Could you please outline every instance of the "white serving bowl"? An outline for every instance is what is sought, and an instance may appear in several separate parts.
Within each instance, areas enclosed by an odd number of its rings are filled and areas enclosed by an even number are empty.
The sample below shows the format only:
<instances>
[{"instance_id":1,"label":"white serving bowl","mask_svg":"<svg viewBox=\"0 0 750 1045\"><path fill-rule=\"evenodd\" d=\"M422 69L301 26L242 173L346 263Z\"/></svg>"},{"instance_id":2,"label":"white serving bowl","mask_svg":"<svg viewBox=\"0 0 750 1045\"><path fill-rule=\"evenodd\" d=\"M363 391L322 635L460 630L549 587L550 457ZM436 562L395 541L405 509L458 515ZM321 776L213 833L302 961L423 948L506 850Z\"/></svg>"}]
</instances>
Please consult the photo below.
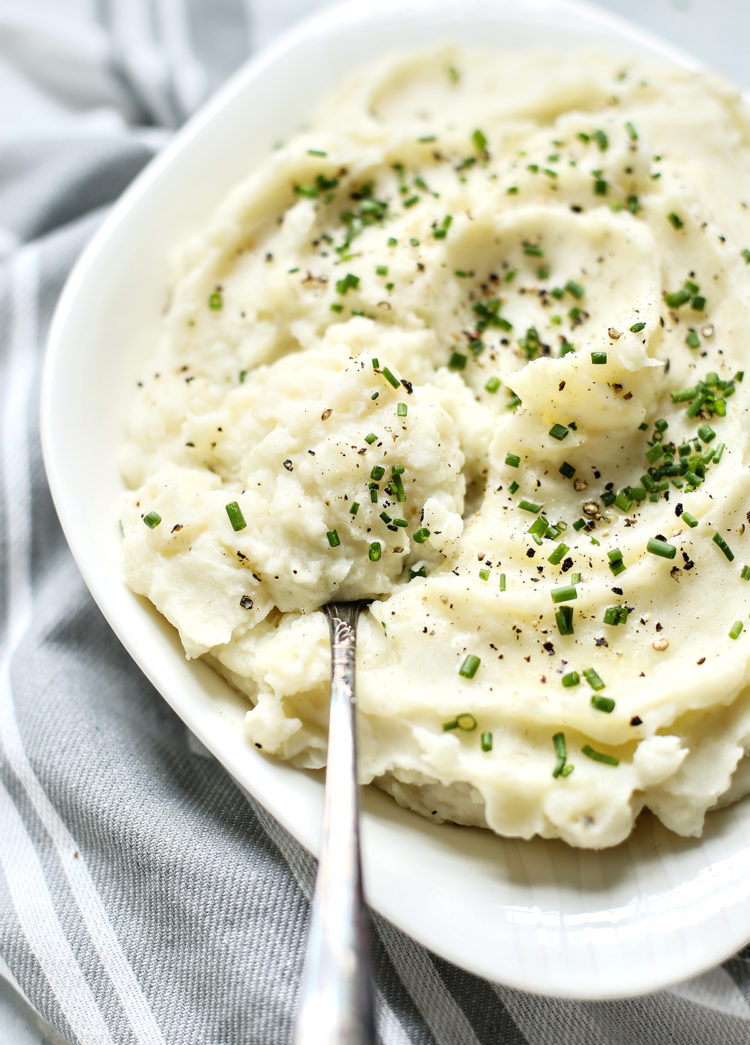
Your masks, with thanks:
<instances>
[{"instance_id":1,"label":"white serving bowl","mask_svg":"<svg viewBox=\"0 0 750 1045\"><path fill-rule=\"evenodd\" d=\"M172 707L241 784L310 851L318 848L323 778L265 758L246 742L241 726L247 704L204 663L187 661L174 631L122 582L117 506L122 487L115 460L134 383L151 349L167 297L171 249L200 227L224 193L265 156L274 142L297 130L312 106L345 75L381 53L446 41L498 49L603 45L615 52L651 53L691 65L697 64L633 27L584 4L560 0L378 0L325 8L243 67L185 127L124 194L79 260L60 300L50 334L42 392L42 435L49 482L66 536L87 585L121 641ZM645 816L629 841L602 853L573 850L558 842L504 840L482 831L432 823L401 809L372 788L364 795L364 861L368 902L404 931L453 963L489 979L534 992L581 998L616 998L649 991L690 976L729 956L750 937L750 801L712 815L702 840L677 839Z\"/></svg>"}]
</instances>

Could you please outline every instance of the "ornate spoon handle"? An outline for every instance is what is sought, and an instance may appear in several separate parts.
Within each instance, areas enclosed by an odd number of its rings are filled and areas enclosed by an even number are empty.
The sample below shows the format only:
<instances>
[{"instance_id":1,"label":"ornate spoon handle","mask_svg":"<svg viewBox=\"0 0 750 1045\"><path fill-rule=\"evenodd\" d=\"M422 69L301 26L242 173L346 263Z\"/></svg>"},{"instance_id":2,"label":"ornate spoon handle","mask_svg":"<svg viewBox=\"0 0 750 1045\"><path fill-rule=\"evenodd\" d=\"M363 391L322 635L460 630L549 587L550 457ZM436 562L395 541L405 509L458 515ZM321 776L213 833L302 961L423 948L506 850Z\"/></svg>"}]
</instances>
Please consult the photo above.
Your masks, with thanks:
<instances>
[{"instance_id":1,"label":"ornate spoon handle","mask_svg":"<svg viewBox=\"0 0 750 1045\"><path fill-rule=\"evenodd\" d=\"M329 622L332 650L332 669L323 835L296 1026L295 1045L373 1045L375 1040L374 996L370 966L368 925L361 880L355 714L356 706L355 683L356 624L362 603L333 603L323 607Z\"/></svg>"}]
</instances>

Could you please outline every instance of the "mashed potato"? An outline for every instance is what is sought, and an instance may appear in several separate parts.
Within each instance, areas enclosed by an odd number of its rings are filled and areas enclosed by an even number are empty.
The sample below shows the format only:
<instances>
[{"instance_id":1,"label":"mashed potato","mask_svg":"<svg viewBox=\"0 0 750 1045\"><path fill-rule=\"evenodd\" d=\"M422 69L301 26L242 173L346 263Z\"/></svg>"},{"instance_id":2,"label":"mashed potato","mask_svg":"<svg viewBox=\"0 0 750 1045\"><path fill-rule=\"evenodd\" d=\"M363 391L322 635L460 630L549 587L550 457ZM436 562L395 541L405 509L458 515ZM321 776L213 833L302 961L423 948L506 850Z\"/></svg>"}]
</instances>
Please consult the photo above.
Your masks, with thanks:
<instances>
[{"instance_id":1,"label":"mashed potato","mask_svg":"<svg viewBox=\"0 0 750 1045\"><path fill-rule=\"evenodd\" d=\"M576 846L604 847L626 838L643 806L681 835L699 834L707 810L746 789L735 772L750 742L750 604L748 380L743 382L750 318L750 147L748 119L736 94L716 79L599 55L502 55L442 51L381 64L329 99L307 130L282 146L226 200L181 256L160 344L136 394L121 465L130 491L122 509L126 579L177 628L188 657L204 657L250 700L246 735L257 748L306 768L324 765L330 656L322 605L333 598L374 600L361 620L358 664L361 776L427 816L489 827L502 835L559 837Z\"/></svg>"}]
</instances>

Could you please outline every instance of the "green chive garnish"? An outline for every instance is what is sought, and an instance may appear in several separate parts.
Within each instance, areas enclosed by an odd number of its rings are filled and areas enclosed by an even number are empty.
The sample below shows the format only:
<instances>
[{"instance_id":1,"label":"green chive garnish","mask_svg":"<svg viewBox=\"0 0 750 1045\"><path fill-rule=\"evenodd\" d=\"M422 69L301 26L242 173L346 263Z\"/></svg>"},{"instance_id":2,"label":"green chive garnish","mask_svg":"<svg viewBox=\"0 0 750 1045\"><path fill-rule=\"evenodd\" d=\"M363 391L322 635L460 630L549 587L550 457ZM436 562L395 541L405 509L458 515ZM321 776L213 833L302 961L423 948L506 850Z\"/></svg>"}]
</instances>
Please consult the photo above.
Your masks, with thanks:
<instances>
[{"instance_id":1,"label":"green chive garnish","mask_svg":"<svg viewBox=\"0 0 750 1045\"><path fill-rule=\"evenodd\" d=\"M742 620L736 620L733 624L729 632L729 637L732 639L737 639L743 630L744 626Z\"/></svg>"},{"instance_id":2,"label":"green chive garnish","mask_svg":"<svg viewBox=\"0 0 750 1045\"><path fill-rule=\"evenodd\" d=\"M550 590L553 603L558 603L571 601L577 598L577 588L573 585L569 585Z\"/></svg>"},{"instance_id":3,"label":"green chive garnish","mask_svg":"<svg viewBox=\"0 0 750 1045\"><path fill-rule=\"evenodd\" d=\"M522 500L518 502L518 507L523 510L527 511L533 514L537 514L541 509L541 505L526 500Z\"/></svg>"},{"instance_id":4,"label":"green chive garnish","mask_svg":"<svg viewBox=\"0 0 750 1045\"><path fill-rule=\"evenodd\" d=\"M408 408L406 403L401 402L397 404L397 416L402 417L407 416Z\"/></svg>"},{"instance_id":5,"label":"green chive garnish","mask_svg":"<svg viewBox=\"0 0 750 1045\"><path fill-rule=\"evenodd\" d=\"M340 539L337 532L334 528L333 530L327 531L327 537L330 547L336 547L340 545Z\"/></svg>"},{"instance_id":6,"label":"green chive garnish","mask_svg":"<svg viewBox=\"0 0 750 1045\"><path fill-rule=\"evenodd\" d=\"M378 436L374 433L370 433L366 436L364 441L370 445L378 440Z\"/></svg>"},{"instance_id":7,"label":"green chive garnish","mask_svg":"<svg viewBox=\"0 0 750 1045\"><path fill-rule=\"evenodd\" d=\"M385 468L379 465L375 465L372 469L370 475L371 479L378 481L384 476L385 472Z\"/></svg>"},{"instance_id":8,"label":"green chive garnish","mask_svg":"<svg viewBox=\"0 0 750 1045\"><path fill-rule=\"evenodd\" d=\"M582 753L591 759L602 763L614 766L619 765L619 759L608 754L600 752L594 749L590 745L586 744L581 747Z\"/></svg>"},{"instance_id":9,"label":"green chive garnish","mask_svg":"<svg viewBox=\"0 0 750 1045\"><path fill-rule=\"evenodd\" d=\"M668 220L675 230L681 229L684 225L684 221L674 212L670 212L667 216Z\"/></svg>"},{"instance_id":10,"label":"green chive garnish","mask_svg":"<svg viewBox=\"0 0 750 1045\"><path fill-rule=\"evenodd\" d=\"M562 676L561 681L562 685L567 688L571 688L580 685L580 674L576 671L572 671Z\"/></svg>"},{"instance_id":11,"label":"green chive garnish","mask_svg":"<svg viewBox=\"0 0 750 1045\"><path fill-rule=\"evenodd\" d=\"M387 367L382 367L382 374L391 386L395 388L400 388L400 382Z\"/></svg>"},{"instance_id":12,"label":"green chive garnish","mask_svg":"<svg viewBox=\"0 0 750 1045\"><path fill-rule=\"evenodd\" d=\"M731 561L734 559L734 554L723 537L719 533L715 533L712 539L714 543L718 546L728 560Z\"/></svg>"},{"instance_id":13,"label":"green chive garnish","mask_svg":"<svg viewBox=\"0 0 750 1045\"><path fill-rule=\"evenodd\" d=\"M607 363L607 353L602 351L593 351L591 354L591 360L593 364L597 364L599 365Z\"/></svg>"},{"instance_id":14,"label":"green chive garnish","mask_svg":"<svg viewBox=\"0 0 750 1045\"><path fill-rule=\"evenodd\" d=\"M236 532L244 529L247 525L239 505L236 501L230 503L225 506L226 511L233 529Z\"/></svg>"},{"instance_id":15,"label":"green chive garnish","mask_svg":"<svg viewBox=\"0 0 750 1045\"><path fill-rule=\"evenodd\" d=\"M680 518L684 521L686 525L692 528L696 527L698 524L698 520L690 513L684 510Z\"/></svg>"},{"instance_id":16,"label":"green chive garnish","mask_svg":"<svg viewBox=\"0 0 750 1045\"><path fill-rule=\"evenodd\" d=\"M369 560L373 562L379 561L381 557L382 547L380 542L373 542L369 544L368 553Z\"/></svg>"},{"instance_id":17,"label":"green chive garnish","mask_svg":"<svg viewBox=\"0 0 750 1045\"><path fill-rule=\"evenodd\" d=\"M630 332L637 333L643 330L646 324L643 322L639 322L634 324L629 328Z\"/></svg>"},{"instance_id":18,"label":"green chive garnish","mask_svg":"<svg viewBox=\"0 0 750 1045\"><path fill-rule=\"evenodd\" d=\"M222 309L223 305L223 297L220 292L216 292L211 294L209 298L209 305L210 309L214 310L218 310Z\"/></svg>"},{"instance_id":19,"label":"green chive garnish","mask_svg":"<svg viewBox=\"0 0 750 1045\"><path fill-rule=\"evenodd\" d=\"M583 676L592 688L597 691L601 690L605 688L605 684L593 667L583 670Z\"/></svg>"},{"instance_id":20,"label":"green chive garnish","mask_svg":"<svg viewBox=\"0 0 750 1045\"><path fill-rule=\"evenodd\" d=\"M520 456L512 453L507 453L505 459L505 464L511 467L518 468L520 464Z\"/></svg>"},{"instance_id":21,"label":"green chive garnish","mask_svg":"<svg viewBox=\"0 0 750 1045\"><path fill-rule=\"evenodd\" d=\"M569 548L565 543L560 543L548 558L548 562L553 565L559 564L565 556L569 550Z\"/></svg>"},{"instance_id":22,"label":"green chive garnish","mask_svg":"<svg viewBox=\"0 0 750 1045\"><path fill-rule=\"evenodd\" d=\"M446 731L457 729L468 732L473 731L477 725L476 719L472 713L461 713L452 721L444 723L442 729Z\"/></svg>"},{"instance_id":23,"label":"green chive garnish","mask_svg":"<svg viewBox=\"0 0 750 1045\"><path fill-rule=\"evenodd\" d=\"M490 393L495 393L501 387L501 382L499 378L495 376L488 379L484 386L485 390Z\"/></svg>"},{"instance_id":24,"label":"green chive garnish","mask_svg":"<svg viewBox=\"0 0 750 1045\"><path fill-rule=\"evenodd\" d=\"M426 528L421 528L414 532L413 536L413 540L418 543L424 543L428 539L430 535L430 531Z\"/></svg>"},{"instance_id":25,"label":"green chive garnish","mask_svg":"<svg viewBox=\"0 0 750 1045\"><path fill-rule=\"evenodd\" d=\"M674 559L677 551L676 547L662 539L658 538L649 538L647 545L647 551L657 556L669 559Z\"/></svg>"},{"instance_id":26,"label":"green chive garnish","mask_svg":"<svg viewBox=\"0 0 750 1045\"><path fill-rule=\"evenodd\" d=\"M479 657L473 654L468 654L465 658L459 669L459 675L469 679L473 678L477 671L481 663L481 661Z\"/></svg>"},{"instance_id":27,"label":"green chive garnish","mask_svg":"<svg viewBox=\"0 0 750 1045\"><path fill-rule=\"evenodd\" d=\"M591 706L596 710L611 714L615 706L615 701L611 698L610 698L594 694L591 698Z\"/></svg>"},{"instance_id":28,"label":"green chive garnish","mask_svg":"<svg viewBox=\"0 0 750 1045\"><path fill-rule=\"evenodd\" d=\"M493 735L491 731L483 731L480 740L480 744L482 751L487 752L491 751L493 746Z\"/></svg>"},{"instance_id":29,"label":"green chive garnish","mask_svg":"<svg viewBox=\"0 0 750 1045\"><path fill-rule=\"evenodd\" d=\"M556 756L557 756L557 761L552 773L553 777L556 778L562 774L566 767L567 754L565 738L563 732L558 732L552 738Z\"/></svg>"},{"instance_id":30,"label":"green chive garnish","mask_svg":"<svg viewBox=\"0 0 750 1045\"><path fill-rule=\"evenodd\" d=\"M352 516L356 516L359 510L360 506L359 502L354 501L350 507L349 512Z\"/></svg>"},{"instance_id":31,"label":"green chive garnish","mask_svg":"<svg viewBox=\"0 0 750 1045\"><path fill-rule=\"evenodd\" d=\"M558 441L563 441L569 433L569 428L556 422L549 431L550 436Z\"/></svg>"},{"instance_id":32,"label":"green chive garnish","mask_svg":"<svg viewBox=\"0 0 750 1045\"><path fill-rule=\"evenodd\" d=\"M143 516L143 522L148 528L153 529L159 525L162 520L161 516L157 512L152 510Z\"/></svg>"},{"instance_id":33,"label":"green chive garnish","mask_svg":"<svg viewBox=\"0 0 750 1045\"><path fill-rule=\"evenodd\" d=\"M572 607L568 605L563 605L555 612L555 619L558 630L561 636L565 636L574 634L573 617L574 612Z\"/></svg>"}]
</instances>

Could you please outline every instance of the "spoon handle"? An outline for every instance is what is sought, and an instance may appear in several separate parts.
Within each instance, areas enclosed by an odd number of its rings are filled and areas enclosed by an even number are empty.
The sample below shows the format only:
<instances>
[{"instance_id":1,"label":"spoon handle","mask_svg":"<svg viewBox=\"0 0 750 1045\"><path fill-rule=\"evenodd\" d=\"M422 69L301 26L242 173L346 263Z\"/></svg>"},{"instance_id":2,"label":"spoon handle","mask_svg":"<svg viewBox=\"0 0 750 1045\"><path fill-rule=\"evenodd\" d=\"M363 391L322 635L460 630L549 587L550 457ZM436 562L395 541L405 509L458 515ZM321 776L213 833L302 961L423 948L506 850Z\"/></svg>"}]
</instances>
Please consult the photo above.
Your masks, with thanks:
<instances>
[{"instance_id":1,"label":"spoon handle","mask_svg":"<svg viewBox=\"0 0 750 1045\"><path fill-rule=\"evenodd\" d=\"M368 922L363 900L360 854L355 713L355 663L357 618L362 605L358 603L334 603L324 606L331 637L332 663L328 750L322 842L295 1033L295 1045L375 1045L374 996L370 964Z\"/></svg>"}]
</instances>

